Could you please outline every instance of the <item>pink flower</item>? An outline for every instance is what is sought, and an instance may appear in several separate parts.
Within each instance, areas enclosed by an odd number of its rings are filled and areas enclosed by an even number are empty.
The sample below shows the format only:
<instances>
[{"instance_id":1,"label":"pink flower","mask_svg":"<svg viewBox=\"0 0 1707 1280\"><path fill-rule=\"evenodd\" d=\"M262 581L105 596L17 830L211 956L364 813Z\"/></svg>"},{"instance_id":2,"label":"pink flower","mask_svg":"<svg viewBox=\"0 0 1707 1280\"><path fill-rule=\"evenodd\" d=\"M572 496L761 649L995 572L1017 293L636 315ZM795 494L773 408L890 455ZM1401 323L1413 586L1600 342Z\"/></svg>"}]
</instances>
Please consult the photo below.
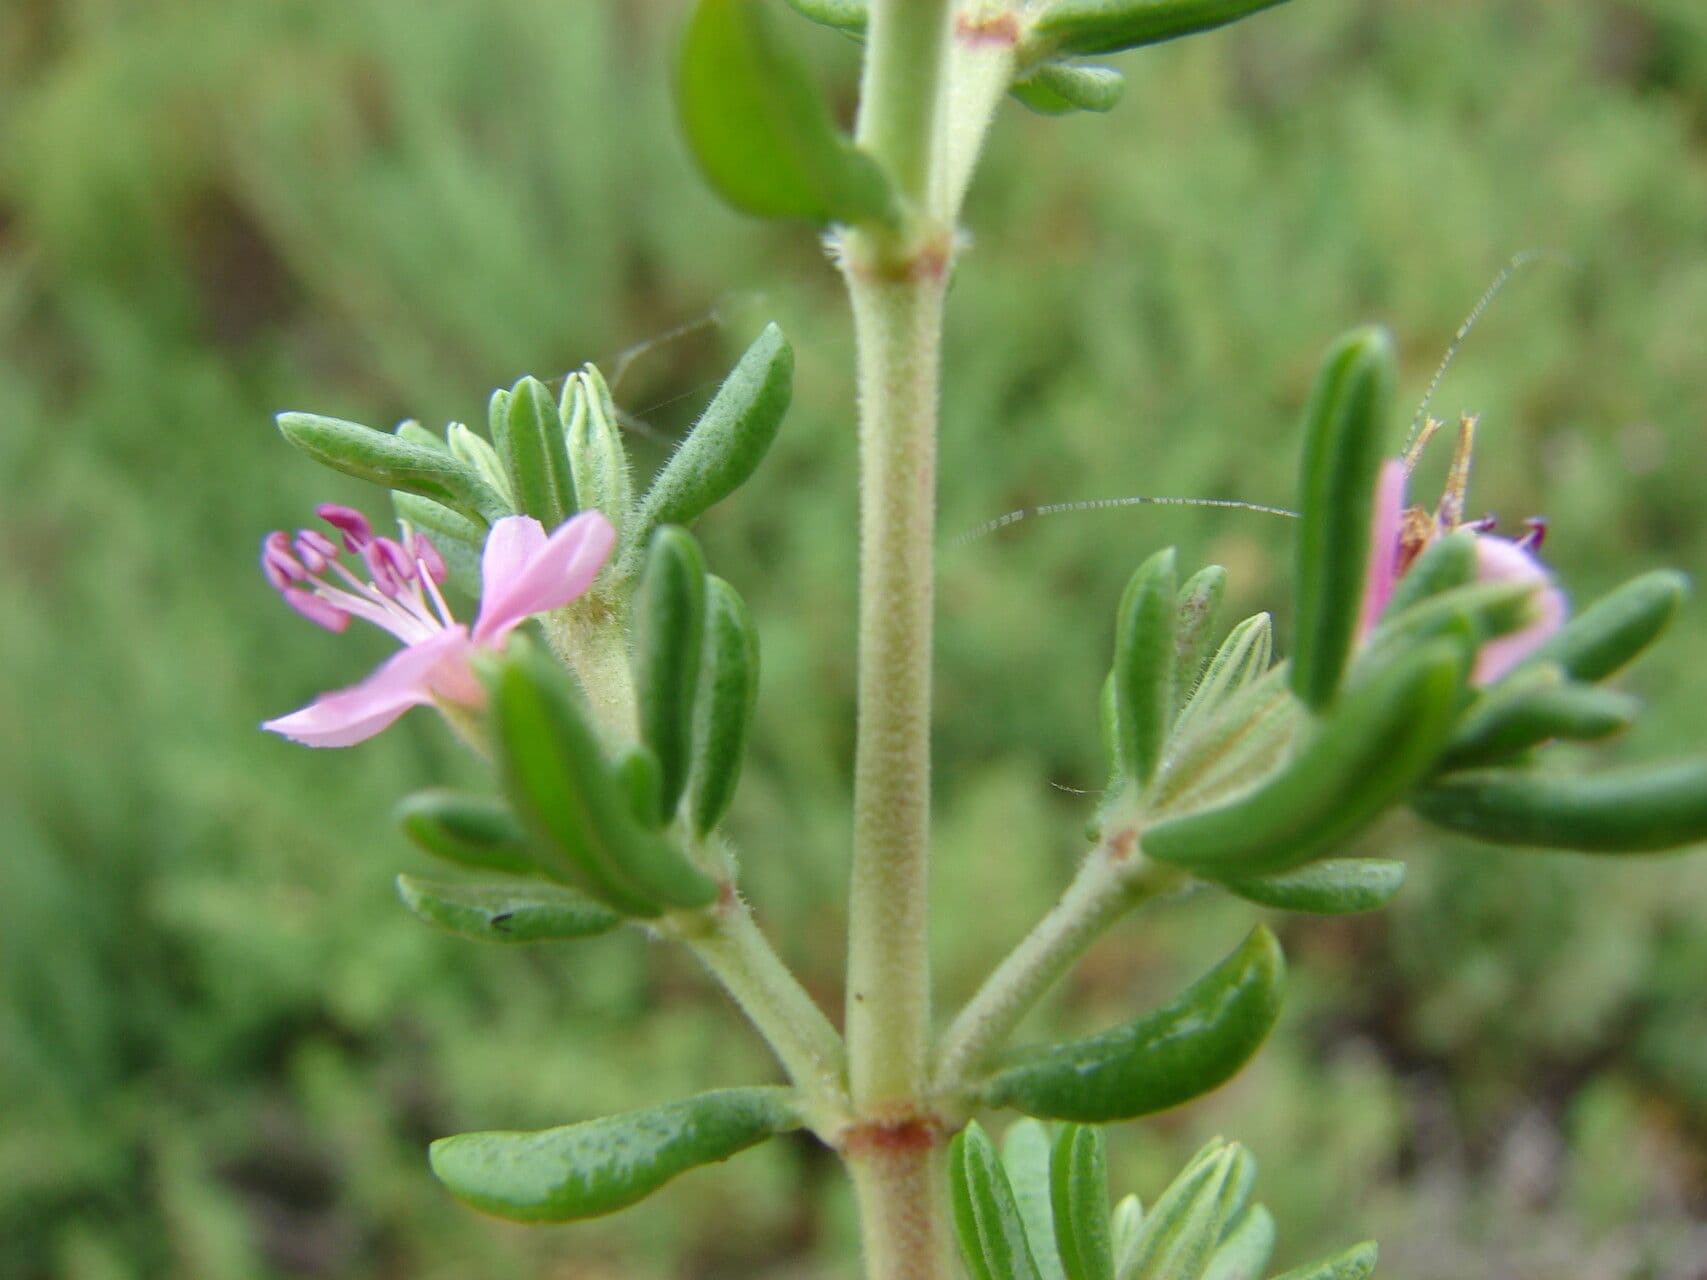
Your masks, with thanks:
<instances>
[{"instance_id":1,"label":"pink flower","mask_svg":"<svg viewBox=\"0 0 1707 1280\"><path fill-rule=\"evenodd\" d=\"M526 516L507 517L494 524L483 547L481 603L472 629L454 620L437 586L445 577L445 563L427 538L411 531L401 541L374 536L368 521L355 510L327 503L316 511L340 536L343 549L359 559L368 576L365 582L341 562L339 545L318 530L303 529L291 540L281 530L263 541L261 566L269 581L297 611L330 631L341 632L357 616L393 634L406 646L355 686L325 694L296 712L265 722L262 727L312 747L348 746L379 733L413 706L444 702L478 709L485 699L469 663L479 649L500 649L509 632L533 615L560 608L584 593L602 568L615 540L611 524L596 511L577 515L548 536L538 521ZM328 572L344 584L327 581Z\"/></svg>"},{"instance_id":2,"label":"pink flower","mask_svg":"<svg viewBox=\"0 0 1707 1280\"><path fill-rule=\"evenodd\" d=\"M1488 532L1491 520L1461 526L1456 522L1464 494L1450 490L1433 516L1420 508L1405 509L1408 468L1404 459L1387 460L1379 473L1372 519L1370 548L1359 625L1359 638L1369 636L1387 606L1398 580L1432 539L1465 526L1475 530L1478 582L1532 584L1534 619L1523 628L1482 645L1472 675L1472 683L1487 686L1509 673L1563 625L1567 610L1565 599L1545 567L1531 553L1540 544L1541 526L1537 523L1517 542Z\"/></svg>"}]
</instances>

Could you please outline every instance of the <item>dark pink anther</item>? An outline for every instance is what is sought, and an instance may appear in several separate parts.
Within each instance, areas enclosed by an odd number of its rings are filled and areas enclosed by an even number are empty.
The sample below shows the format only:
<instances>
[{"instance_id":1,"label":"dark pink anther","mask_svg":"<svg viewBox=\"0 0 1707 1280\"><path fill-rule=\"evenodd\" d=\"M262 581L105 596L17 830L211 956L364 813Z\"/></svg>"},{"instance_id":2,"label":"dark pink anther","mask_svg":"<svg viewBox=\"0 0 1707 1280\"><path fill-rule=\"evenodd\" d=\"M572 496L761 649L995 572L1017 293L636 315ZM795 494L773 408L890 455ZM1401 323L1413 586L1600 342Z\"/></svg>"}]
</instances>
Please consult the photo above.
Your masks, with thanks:
<instances>
[{"instance_id":1,"label":"dark pink anther","mask_svg":"<svg viewBox=\"0 0 1707 1280\"><path fill-rule=\"evenodd\" d=\"M316 507L316 514L344 535L344 546L353 553L359 553L364 545L371 541L373 535L371 525L363 514L351 508L337 504L326 503Z\"/></svg>"},{"instance_id":2,"label":"dark pink anther","mask_svg":"<svg viewBox=\"0 0 1707 1280\"><path fill-rule=\"evenodd\" d=\"M338 546L318 530L302 529L297 532L294 543L296 553L310 573L320 574L339 554Z\"/></svg>"},{"instance_id":3,"label":"dark pink anther","mask_svg":"<svg viewBox=\"0 0 1707 1280\"><path fill-rule=\"evenodd\" d=\"M1525 550L1533 552L1539 550L1543 543L1548 527L1548 523L1545 517L1529 517L1524 521L1527 531L1518 541L1517 545Z\"/></svg>"},{"instance_id":4,"label":"dark pink anther","mask_svg":"<svg viewBox=\"0 0 1707 1280\"><path fill-rule=\"evenodd\" d=\"M334 633L341 633L348 625L349 615L334 605L309 591L293 587L283 591L283 597L286 603L300 614L316 624Z\"/></svg>"},{"instance_id":5,"label":"dark pink anther","mask_svg":"<svg viewBox=\"0 0 1707 1280\"><path fill-rule=\"evenodd\" d=\"M387 539L376 539L361 546L360 555L375 588L385 595L394 597L402 590L403 578L397 572L393 557L384 546L391 541Z\"/></svg>"},{"instance_id":6,"label":"dark pink anther","mask_svg":"<svg viewBox=\"0 0 1707 1280\"><path fill-rule=\"evenodd\" d=\"M429 538L418 532L411 532L409 536L409 550L412 557L419 565L422 571L435 583L443 583L447 575L447 567L441 555Z\"/></svg>"},{"instance_id":7,"label":"dark pink anther","mask_svg":"<svg viewBox=\"0 0 1707 1280\"><path fill-rule=\"evenodd\" d=\"M1477 533L1490 533L1497 527L1498 520L1494 515L1490 514L1477 520L1468 522L1461 526Z\"/></svg>"},{"instance_id":8,"label":"dark pink anther","mask_svg":"<svg viewBox=\"0 0 1707 1280\"><path fill-rule=\"evenodd\" d=\"M304 580L308 573L292 554L288 537L283 531L274 531L263 540L260 562L265 577L275 589L283 591L293 583Z\"/></svg>"}]
</instances>

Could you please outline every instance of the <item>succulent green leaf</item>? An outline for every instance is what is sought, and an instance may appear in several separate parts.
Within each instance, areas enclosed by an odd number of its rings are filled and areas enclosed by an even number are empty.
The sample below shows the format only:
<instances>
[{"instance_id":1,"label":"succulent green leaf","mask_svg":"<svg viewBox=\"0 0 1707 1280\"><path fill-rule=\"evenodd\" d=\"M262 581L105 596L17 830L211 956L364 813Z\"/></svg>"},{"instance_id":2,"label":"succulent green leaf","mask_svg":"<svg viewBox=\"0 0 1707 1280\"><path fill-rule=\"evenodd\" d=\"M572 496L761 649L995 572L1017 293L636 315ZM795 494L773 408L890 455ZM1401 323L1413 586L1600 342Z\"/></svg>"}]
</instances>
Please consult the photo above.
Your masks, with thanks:
<instances>
[{"instance_id":1,"label":"succulent green leaf","mask_svg":"<svg viewBox=\"0 0 1707 1280\"><path fill-rule=\"evenodd\" d=\"M954 1138L950 1147L951 1196L962 1255L975 1275L996 1280L1041 1280L1009 1180L988 1137L975 1121Z\"/></svg>"},{"instance_id":2,"label":"succulent green leaf","mask_svg":"<svg viewBox=\"0 0 1707 1280\"><path fill-rule=\"evenodd\" d=\"M1551 740L1594 741L1609 737L1628 727L1640 712L1640 701L1620 692L1591 685L1565 683L1561 668L1547 664L1522 668L1489 691L1463 719L1448 746L1443 762L1445 769L1460 769L1503 762Z\"/></svg>"},{"instance_id":3,"label":"succulent green leaf","mask_svg":"<svg viewBox=\"0 0 1707 1280\"><path fill-rule=\"evenodd\" d=\"M1383 613L1384 618L1394 618L1421 603L1444 592L1469 585L1476 581L1478 569L1475 531L1464 529L1431 541L1396 582Z\"/></svg>"},{"instance_id":4,"label":"succulent green leaf","mask_svg":"<svg viewBox=\"0 0 1707 1280\"><path fill-rule=\"evenodd\" d=\"M1122 1272L1133 1280L1198 1280L1221 1239L1222 1232L1232 1215L1231 1203L1249 1167L1241 1147L1215 1140L1199 1153L1156 1202L1147 1215L1134 1248L1129 1271Z\"/></svg>"},{"instance_id":5,"label":"succulent green leaf","mask_svg":"<svg viewBox=\"0 0 1707 1280\"><path fill-rule=\"evenodd\" d=\"M1688 595L1689 579L1673 570L1657 570L1632 579L1599 600L1570 621L1531 656L1530 663L1556 663L1573 680L1594 682L1612 675L1653 643L1666 628Z\"/></svg>"},{"instance_id":6,"label":"succulent green leaf","mask_svg":"<svg viewBox=\"0 0 1707 1280\"><path fill-rule=\"evenodd\" d=\"M725 580L709 575L706 581L706 612L704 645L694 717L692 759L688 788L688 813L695 832L702 837L711 831L727 812L738 783L756 703L759 666L758 638L739 594Z\"/></svg>"},{"instance_id":7,"label":"succulent green leaf","mask_svg":"<svg viewBox=\"0 0 1707 1280\"><path fill-rule=\"evenodd\" d=\"M1214 623L1226 590L1228 575L1226 569L1218 565L1210 565L1198 571L1182 585L1179 592L1175 638L1175 712L1181 711L1194 690L1210 656Z\"/></svg>"},{"instance_id":8,"label":"succulent green leaf","mask_svg":"<svg viewBox=\"0 0 1707 1280\"><path fill-rule=\"evenodd\" d=\"M1010 91L1017 100L1034 112L1045 115L1062 115L1077 111L1106 113L1116 106L1124 94L1125 80L1119 72L1111 68L1079 65L1057 62L1044 62L1013 83Z\"/></svg>"},{"instance_id":9,"label":"succulent green leaf","mask_svg":"<svg viewBox=\"0 0 1707 1280\"><path fill-rule=\"evenodd\" d=\"M1405 881L1406 869L1402 862L1378 859L1346 859L1315 862L1278 875L1222 882L1224 887L1238 896L1268 907L1298 912L1333 915L1366 912L1382 908L1396 896Z\"/></svg>"},{"instance_id":10,"label":"succulent green leaf","mask_svg":"<svg viewBox=\"0 0 1707 1280\"><path fill-rule=\"evenodd\" d=\"M621 916L573 889L547 884L475 884L429 881L402 874L396 880L399 897L412 912L425 921L474 940L514 943L576 939L606 933L622 923Z\"/></svg>"},{"instance_id":11,"label":"succulent green leaf","mask_svg":"<svg viewBox=\"0 0 1707 1280\"><path fill-rule=\"evenodd\" d=\"M1413 797L1415 812L1438 826L1491 843L1601 853L1657 852L1707 840L1707 758L1653 765L1639 765L1582 776L1514 770L1490 769L1450 775Z\"/></svg>"},{"instance_id":12,"label":"succulent green leaf","mask_svg":"<svg viewBox=\"0 0 1707 1280\"><path fill-rule=\"evenodd\" d=\"M721 1161L776 1134L801 1127L791 1092L780 1088L740 1088L712 1092L657 1107L536 1132L478 1132L440 1139L431 1145L429 1158L434 1173L459 1199L489 1214L521 1222L562 1222L604 1215L639 1201L677 1175L699 1165Z\"/></svg>"},{"instance_id":13,"label":"succulent green leaf","mask_svg":"<svg viewBox=\"0 0 1707 1280\"><path fill-rule=\"evenodd\" d=\"M1407 794L1432 769L1456 718L1468 655L1449 641L1439 640L1400 656L1352 691L1318 722L1292 758L1256 787L1220 805L1156 822L1142 834L1145 855L1221 879L1247 879L1290 869L1330 853Z\"/></svg>"},{"instance_id":14,"label":"succulent green leaf","mask_svg":"<svg viewBox=\"0 0 1707 1280\"><path fill-rule=\"evenodd\" d=\"M889 220L894 203L888 180L879 164L840 133L802 62L772 26L765 4L758 0L697 0L689 19L676 68L675 88L679 118L690 150L711 187L734 208L759 216L826 222L865 223Z\"/></svg>"},{"instance_id":15,"label":"succulent green leaf","mask_svg":"<svg viewBox=\"0 0 1707 1280\"><path fill-rule=\"evenodd\" d=\"M1284 962L1274 936L1259 925L1238 949L1173 1001L1126 1024L1091 1037L1018 1054L983 1085L979 1096L990 1105L1006 1105L1036 1116L1099 1123L1162 1111L1210 1091L1231 1077L1262 1043L1277 1016Z\"/></svg>"},{"instance_id":16,"label":"succulent green leaf","mask_svg":"<svg viewBox=\"0 0 1707 1280\"><path fill-rule=\"evenodd\" d=\"M663 825L661 794L661 768L655 754L644 746L635 745L621 754L616 766L617 777L627 799L629 812L645 827L656 829Z\"/></svg>"},{"instance_id":17,"label":"succulent green leaf","mask_svg":"<svg viewBox=\"0 0 1707 1280\"><path fill-rule=\"evenodd\" d=\"M576 499L582 509L597 509L606 516L621 539L627 528L633 499L631 473L618 422L615 406L604 378L594 366L588 365L567 380L560 409Z\"/></svg>"},{"instance_id":18,"label":"succulent green leaf","mask_svg":"<svg viewBox=\"0 0 1707 1280\"><path fill-rule=\"evenodd\" d=\"M1111 777L1125 776L1127 766L1122 757L1121 734L1119 722L1119 702L1115 672L1111 667L1099 691L1098 713L1101 741Z\"/></svg>"},{"instance_id":19,"label":"succulent green leaf","mask_svg":"<svg viewBox=\"0 0 1707 1280\"><path fill-rule=\"evenodd\" d=\"M1273 1280L1366 1280L1374 1273L1378 1257L1378 1248L1374 1242L1364 1242L1326 1259L1288 1271Z\"/></svg>"},{"instance_id":20,"label":"succulent green leaf","mask_svg":"<svg viewBox=\"0 0 1707 1280\"><path fill-rule=\"evenodd\" d=\"M1272 1216L1264 1206L1258 1204L1245 1209L1232 1223L1219 1247L1215 1250L1203 1275L1203 1280L1260 1280L1272 1252L1275 1239L1275 1226Z\"/></svg>"},{"instance_id":21,"label":"succulent green leaf","mask_svg":"<svg viewBox=\"0 0 1707 1280\"><path fill-rule=\"evenodd\" d=\"M1042 1280L1066 1280L1057 1245L1052 1203L1051 1176L1051 1143L1048 1126L1027 1116L1008 1126L1002 1140L1001 1159L1011 1185L1033 1257Z\"/></svg>"},{"instance_id":22,"label":"succulent green leaf","mask_svg":"<svg viewBox=\"0 0 1707 1280\"><path fill-rule=\"evenodd\" d=\"M1390 338L1383 329L1370 328L1352 332L1335 343L1317 376L1305 413L1295 597L1298 627L1291 675L1294 690L1309 707L1321 708L1335 696L1352 647L1364 588L1375 480L1382 452L1381 433L1393 395L1394 359ZM1145 4L1137 7L1147 10L1169 7Z\"/></svg>"},{"instance_id":23,"label":"succulent green leaf","mask_svg":"<svg viewBox=\"0 0 1707 1280\"><path fill-rule=\"evenodd\" d=\"M412 493L442 504L472 520L488 524L512 513L504 499L469 466L441 450L347 421L305 413L288 412L278 415L278 427L288 441L326 466L383 487Z\"/></svg>"},{"instance_id":24,"label":"succulent green leaf","mask_svg":"<svg viewBox=\"0 0 1707 1280\"><path fill-rule=\"evenodd\" d=\"M536 518L549 532L577 511L576 491L570 468L564 428L555 398L537 378L527 377L516 383L509 397L503 435L496 444L518 511Z\"/></svg>"},{"instance_id":25,"label":"succulent green leaf","mask_svg":"<svg viewBox=\"0 0 1707 1280\"><path fill-rule=\"evenodd\" d=\"M448 790L434 789L414 793L397 806L397 819L407 837L430 855L468 868L525 875L538 874L542 871L525 830L509 808L497 799L464 794Z\"/></svg>"},{"instance_id":26,"label":"succulent green leaf","mask_svg":"<svg viewBox=\"0 0 1707 1280\"><path fill-rule=\"evenodd\" d=\"M1057 0L1044 9L1033 27L1033 40L1056 53L1075 55L1102 55L1182 37L1230 23L1277 4L1282 0Z\"/></svg>"},{"instance_id":27,"label":"succulent green leaf","mask_svg":"<svg viewBox=\"0 0 1707 1280\"><path fill-rule=\"evenodd\" d=\"M708 905L716 895L716 885L664 836L641 825L629 811L629 795L604 756L566 672L532 646L512 639L506 657L491 678L493 728L498 764L512 803L551 860L551 868L623 914L655 917L664 906L690 908Z\"/></svg>"},{"instance_id":28,"label":"succulent green leaf","mask_svg":"<svg viewBox=\"0 0 1707 1280\"><path fill-rule=\"evenodd\" d=\"M653 533L634 600L634 675L642 738L659 761L659 821L668 821L675 812L685 786L692 760L695 696L701 669L706 613L706 575L703 557L691 535L677 526L663 526Z\"/></svg>"},{"instance_id":29,"label":"succulent green leaf","mask_svg":"<svg viewBox=\"0 0 1707 1280\"><path fill-rule=\"evenodd\" d=\"M1153 774L1174 715L1178 597L1175 554L1171 547L1152 556L1132 575L1122 597L1117 615L1114 664L1116 711L1121 759L1131 777L1141 785Z\"/></svg>"},{"instance_id":30,"label":"succulent green leaf","mask_svg":"<svg viewBox=\"0 0 1707 1280\"><path fill-rule=\"evenodd\" d=\"M790 7L809 19L822 25L853 33L862 32L869 22L869 9L867 0L786 0Z\"/></svg>"},{"instance_id":31,"label":"succulent green leaf","mask_svg":"<svg viewBox=\"0 0 1707 1280\"><path fill-rule=\"evenodd\" d=\"M1070 1124L1058 1135L1050 1157L1050 1183L1055 1235L1066 1280L1114 1280L1114 1258L1108 1199L1108 1171L1103 1136L1097 1128Z\"/></svg>"},{"instance_id":32,"label":"succulent green leaf","mask_svg":"<svg viewBox=\"0 0 1707 1280\"><path fill-rule=\"evenodd\" d=\"M779 329L772 323L760 334L722 384L715 397L641 500L634 537L643 540L657 524L688 524L750 478L774 440L792 397L793 350Z\"/></svg>"}]
</instances>

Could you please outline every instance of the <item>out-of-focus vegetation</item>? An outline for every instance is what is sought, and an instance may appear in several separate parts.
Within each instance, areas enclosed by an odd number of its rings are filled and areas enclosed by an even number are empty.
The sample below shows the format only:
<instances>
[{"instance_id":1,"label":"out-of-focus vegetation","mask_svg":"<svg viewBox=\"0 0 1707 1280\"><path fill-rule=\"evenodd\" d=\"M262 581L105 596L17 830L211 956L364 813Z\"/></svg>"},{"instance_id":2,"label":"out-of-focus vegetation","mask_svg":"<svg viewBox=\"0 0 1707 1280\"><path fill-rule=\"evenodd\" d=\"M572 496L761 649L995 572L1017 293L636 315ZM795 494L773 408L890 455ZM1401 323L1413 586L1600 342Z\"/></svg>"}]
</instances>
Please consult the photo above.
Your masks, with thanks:
<instances>
[{"instance_id":1,"label":"out-of-focus vegetation","mask_svg":"<svg viewBox=\"0 0 1707 1280\"><path fill-rule=\"evenodd\" d=\"M752 897L825 1003L836 1004L850 740L853 466L847 332L835 279L808 233L739 221L699 187L674 136L663 84L676 6L612 0L8 0L0 6L0 1189L0 1277L141 1278L850 1275L850 1209L828 1156L779 1142L602 1223L540 1231L495 1225L451 1204L426 1174L424 1141L462 1127L539 1126L769 1075L765 1053L684 958L628 937L534 950L484 948L430 932L391 902L391 873L415 866L386 810L412 784L476 773L430 716L353 751L308 752L257 732L254 723L367 669L383 638L329 638L282 609L252 567L258 537L328 497L382 505L293 455L269 426L273 410L305 407L368 421L479 419L487 387L600 359L715 309L720 320L641 357L617 387L647 454L660 457L745 336L775 317L799 349L798 405L757 481L701 526L710 557L751 602L766 645L757 752L736 807ZM952 535L1015 506L1142 493L1289 500L1297 405L1325 341L1354 321L1394 326L1415 392L1488 278L1514 250L1541 247L1571 260L1520 275L1467 344L1435 407L1484 413L1472 505L1550 516L1549 558L1582 595L1657 563L1707 569L1707 17L1693 0L1300 0L1231 30L1127 59L1129 97L1112 117L1049 121L1007 110L970 207L975 238L953 295L942 465L938 938L943 999L961 997L1065 880L1098 775L1094 704L1119 582L1158 543L1226 563L1245 611L1282 601L1290 529L1260 515L1157 507L1039 519L962 546ZM1237 1084L1182 1112L1110 1132L1117 1186L1149 1194L1210 1133L1236 1135L1262 1159L1286 1264L1372 1233L1393 1277L1700 1278L1707 1259L1707 862L1491 856L1398 822L1381 849L1414 858L1413 881L1392 910L1366 921L1283 921L1295 973L1280 1033ZM1222 953L1255 908L1203 897L1123 926L1040 1018L1088 1026L1157 996ZM1631 752L1701 746L1707 628L1699 607L1630 683L1656 704ZM844 40L793 23L846 101L855 52Z\"/></svg>"}]
</instances>

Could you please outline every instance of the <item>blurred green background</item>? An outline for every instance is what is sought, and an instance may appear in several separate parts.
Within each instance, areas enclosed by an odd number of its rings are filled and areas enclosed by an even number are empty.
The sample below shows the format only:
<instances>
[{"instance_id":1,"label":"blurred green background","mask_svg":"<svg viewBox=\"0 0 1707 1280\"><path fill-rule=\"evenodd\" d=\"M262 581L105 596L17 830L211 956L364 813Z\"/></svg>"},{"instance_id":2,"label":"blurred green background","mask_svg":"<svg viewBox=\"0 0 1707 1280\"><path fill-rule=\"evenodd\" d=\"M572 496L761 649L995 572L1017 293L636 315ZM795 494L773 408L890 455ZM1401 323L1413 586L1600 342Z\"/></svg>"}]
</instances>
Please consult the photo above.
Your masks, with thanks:
<instances>
[{"instance_id":1,"label":"blurred green background","mask_svg":"<svg viewBox=\"0 0 1707 1280\"><path fill-rule=\"evenodd\" d=\"M0 1124L0 1277L850 1277L853 1223L834 1162L805 1142L781 1142L684 1179L629 1214L573 1228L513 1229L455 1207L426 1174L424 1142L463 1127L539 1126L771 1075L764 1051L685 958L626 936L566 948L488 950L431 932L393 905L391 875L418 866L386 815L408 787L476 773L428 715L356 750L312 753L257 732L255 722L361 673L386 650L382 636L328 637L282 609L253 568L258 538L326 499L384 502L316 469L277 439L269 414L304 407L370 422L480 420L489 387L598 360L705 315L717 320L640 357L618 387L641 459L657 460L758 325L779 319L799 352L797 407L758 479L701 525L713 564L749 597L766 645L758 743L734 816L758 910L826 1005L837 1004L850 733L854 474L848 330L834 275L807 231L740 221L699 187L673 131L664 81L678 4L611 0L0 0ZM954 289L943 427L937 944L943 1004L956 1004L1066 879L1099 776L1093 707L1120 581L1158 543L1229 565L1241 612L1283 604L1290 528L1259 514L1149 508L1033 520L967 545L953 535L1020 505L1144 493L1289 500L1299 405L1317 354L1350 323L1383 320L1399 335L1409 402L1500 263L1523 248L1568 256L1520 275L1467 343L1435 406L1484 413L1472 507L1552 518L1547 554L1579 599L1657 563L1706 569L1707 18L1697 0L1299 0L1231 30L1124 59L1131 89L1113 117L1046 121L1007 107L969 209L974 238ZM1477 850L1394 820L1375 847L1415 858L1397 906L1375 919L1278 921L1296 966L1282 1028L1239 1082L1186 1110L1111 1131L1118 1184L1152 1197L1187 1150L1217 1131L1250 1143L1281 1226L1280 1263L1376 1234L1388 1276L1700 1280L1707 1257L1707 860L1609 863ZM1126 924L1098 950L1032 1028L1095 1026L1162 995L1231 946L1256 909L1205 896ZM1699 605L1630 684L1653 702L1628 754L1700 745L1707 624ZM856 52L833 34L790 23L847 110Z\"/></svg>"}]
</instances>

